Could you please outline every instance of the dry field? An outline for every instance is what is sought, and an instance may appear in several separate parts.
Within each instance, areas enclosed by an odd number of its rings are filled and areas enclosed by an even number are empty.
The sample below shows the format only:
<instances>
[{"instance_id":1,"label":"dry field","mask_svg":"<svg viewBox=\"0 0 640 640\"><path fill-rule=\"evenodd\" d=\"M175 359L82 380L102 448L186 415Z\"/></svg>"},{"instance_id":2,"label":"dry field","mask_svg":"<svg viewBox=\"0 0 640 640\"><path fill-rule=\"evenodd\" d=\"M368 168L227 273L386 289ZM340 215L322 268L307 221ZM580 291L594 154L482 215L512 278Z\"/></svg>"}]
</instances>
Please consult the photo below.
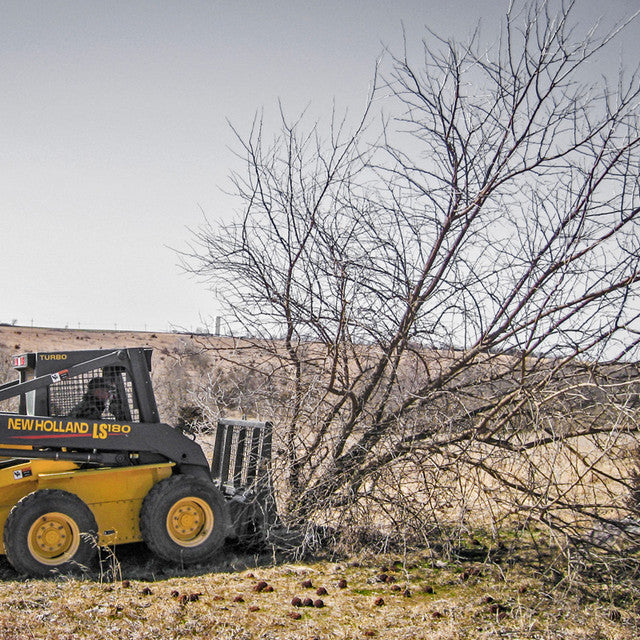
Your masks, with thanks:
<instances>
[{"instance_id":1,"label":"dry field","mask_svg":"<svg viewBox=\"0 0 640 640\"><path fill-rule=\"evenodd\" d=\"M456 640L460 639L631 640L638 637L638 616L610 605L581 604L561 585L551 588L522 568L476 564L435 566L423 557L398 557L380 556L340 563L325 561L311 564L261 563L255 559L229 557L211 572L192 575L154 565L142 549L122 561L117 579L19 581L9 575L0 588L0 638L74 639L79 638L188 638L271 639L354 638ZM147 565L145 569L125 569L134 557ZM295 599L314 601L315 606L295 606Z\"/></svg>"},{"instance_id":2,"label":"dry field","mask_svg":"<svg viewBox=\"0 0 640 640\"><path fill-rule=\"evenodd\" d=\"M575 583L565 577L553 583L522 562L473 562L451 561L424 554L351 558L338 562L325 559L304 564L273 556L245 556L226 548L216 565L189 572L160 564L139 544L105 553L102 570L85 579L23 580L0 557L0 638L196 638L263 639L360 638L488 639L498 638L548 640L630 640L640 637L640 604L579 597ZM154 348L154 377L158 396L168 394L170 401L160 402L162 419L171 423L171 402L184 378L188 354L197 351L197 336L169 333L66 330L0 326L0 357L32 351L148 346ZM321 600L323 606L293 606L295 598ZM482 500L473 494L468 502L478 508ZM257 588L262 581L268 588ZM309 579L313 586L302 585Z\"/></svg>"}]
</instances>

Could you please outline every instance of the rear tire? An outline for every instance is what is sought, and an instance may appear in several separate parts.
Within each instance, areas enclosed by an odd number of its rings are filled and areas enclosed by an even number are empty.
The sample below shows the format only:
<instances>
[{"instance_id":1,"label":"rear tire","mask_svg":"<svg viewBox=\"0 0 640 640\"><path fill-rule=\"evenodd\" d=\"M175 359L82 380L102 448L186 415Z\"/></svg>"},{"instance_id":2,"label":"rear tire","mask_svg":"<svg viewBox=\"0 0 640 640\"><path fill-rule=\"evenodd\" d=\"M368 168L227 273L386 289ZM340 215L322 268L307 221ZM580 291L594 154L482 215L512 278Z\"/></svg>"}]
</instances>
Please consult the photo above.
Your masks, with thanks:
<instances>
[{"instance_id":1,"label":"rear tire","mask_svg":"<svg viewBox=\"0 0 640 640\"><path fill-rule=\"evenodd\" d=\"M18 572L33 576L48 576L59 573L76 573L90 569L97 554L97 525L93 514L87 505L77 496L66 491L45 489L36 491L24 497L11 509L4 528L4 543L7 559Z\"/></svg>"},{"instance_id":2,"label":"rear tire","mask_svg":"<svg viewBox=\"0 0 640 640\"><path fill-rule=\"evenodd\" d=\"M157 483L145 497L140 513L140 528L143 539L152 552L164 560L175 563L188 564L202 563L211 559L218 551L224 542L226 534L228 521L225 502L221 493L211 482L192 476L176 475Z\"/></svg>"}]
</instances>

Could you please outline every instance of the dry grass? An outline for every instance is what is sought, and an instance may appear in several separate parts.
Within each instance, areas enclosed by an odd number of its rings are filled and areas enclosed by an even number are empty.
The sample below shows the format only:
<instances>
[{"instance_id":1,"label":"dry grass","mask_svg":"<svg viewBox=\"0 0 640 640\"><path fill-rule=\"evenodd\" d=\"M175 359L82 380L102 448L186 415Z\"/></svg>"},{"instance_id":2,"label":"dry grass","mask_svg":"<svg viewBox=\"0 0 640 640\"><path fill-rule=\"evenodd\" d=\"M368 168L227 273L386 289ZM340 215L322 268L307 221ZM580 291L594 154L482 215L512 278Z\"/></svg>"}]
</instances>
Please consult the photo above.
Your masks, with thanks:
<instances>
[{"instance_id":1,"label":"dry grass","mask_svg":"<svg viewBox=\"0 0 640 640\"><path fill-rule=\"evenodd\" d=\"M607 585L597 585L598 598L581 601L576 583L565 576L553 586L524 564L434 564L424 556L361 558L342 563L286 564L270 558L251 558L228 555L216 566L195 575L161 565L139 544L120 549L117 559L107 556L101 574L88 580L19 580L2 558L0 570L0 638L229 638L254 639L369 638L490 639L497 638L549 640L631 640L640 636L640 605L627 601L623 603L607 592ZM183 378L178 378L187 355L198 347L189 335L61 330L1 326L0 350L10 353L44 350L146 346L155 347L154 368L156 383L176 383L160 390L162 416L171 422L170 408L182 399ZM485 481L486 495L475 492L471 478L457 473L451 483L452 496L440 495L442 487L425 478L425 499L415 485L416 503L427 509L433 507L428 498L440 505L457 504L448 498L462 495L465 523L486 512L489 501L493 509L508 497ZM526 459L513 469L502 464L501 470L519 476L533 466L569 494L575 490L565 479L566 469L590 480L595 468L591 448L581 447L584 454L576 460L554 458L548 469L543 459ZM408 488L406 469L399 470L397 478L383 478L393 506L397 492ZM612 496L603 494L603 486L594 475L588 498L614 504ZM323 599L325 607L292 607L293 597ZM274 591L252 589L260 581L266 581ZM379 582L381 572L393 577L394 582ZM327 595L317 596L316 587L326 587ZM313 582L313 589L300 586L307 578ZM337 588L340 579L347 579L347 588ZM608 456L596 463L607 468ZM437 497L428 493L439 486Z\"/></svg>"},{"instance_id":2,"label":"dry grass","mask_svg":"<svg viewBox=\"0 0 640 640\"><path fill-rule=\"evenodd\" d=\"M630 640L637 637L638 615L608 605L582 604L560 586L551 588L532 572L519 567L477 564L435 566L417 554L406 558L383 556L338 563L325 561L306 564L261 564L249 558L229 557L214 572L188 576L147 561L144 580L139 567L128 570L124 559L118 581L65 579L20 581L13 576L0 586L0 638L137 638L230 638L246 639L377 638L381 639L422 638L429 640L511 638L582 640ZM322 599L325 607L293 607L293 597ZM265 581L272 589L254 590L259 581ZM316 588L325 587L327 595L317 596ZM342 578L348 582L344 589L337 585ZM382 582L381 574L389 576L388 582ZM314 586L302 586L309 579Z\"/></svg>"}]
</instances>

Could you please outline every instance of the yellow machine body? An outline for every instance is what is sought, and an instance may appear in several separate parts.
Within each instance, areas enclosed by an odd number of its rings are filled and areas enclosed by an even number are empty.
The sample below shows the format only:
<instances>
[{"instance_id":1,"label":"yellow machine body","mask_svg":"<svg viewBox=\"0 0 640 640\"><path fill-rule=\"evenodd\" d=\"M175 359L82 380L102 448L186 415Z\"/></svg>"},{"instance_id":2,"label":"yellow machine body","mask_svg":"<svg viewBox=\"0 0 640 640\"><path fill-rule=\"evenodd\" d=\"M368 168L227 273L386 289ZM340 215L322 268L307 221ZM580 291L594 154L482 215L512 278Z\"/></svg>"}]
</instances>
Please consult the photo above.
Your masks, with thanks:
<instances>
[{"instance_id":1,"label":"yellow machine body","mask_svg":"<svg viewBox=\"0 0 640 640\"><path fill-rule=\"evenodd\" d=\"M0 553L5 554L3 538L5 524L12 507L25 496L40 489L59 489L75 494L91 509L96 520L99 534L98 544L101 546L143 541L139 526L139 515L143 500L149 491L155 484L172 475L173 463L156 464L113 468L81 469L75 462L40 459L32 459L19 464L0 469Z\"/></svg>"}]
</instances>

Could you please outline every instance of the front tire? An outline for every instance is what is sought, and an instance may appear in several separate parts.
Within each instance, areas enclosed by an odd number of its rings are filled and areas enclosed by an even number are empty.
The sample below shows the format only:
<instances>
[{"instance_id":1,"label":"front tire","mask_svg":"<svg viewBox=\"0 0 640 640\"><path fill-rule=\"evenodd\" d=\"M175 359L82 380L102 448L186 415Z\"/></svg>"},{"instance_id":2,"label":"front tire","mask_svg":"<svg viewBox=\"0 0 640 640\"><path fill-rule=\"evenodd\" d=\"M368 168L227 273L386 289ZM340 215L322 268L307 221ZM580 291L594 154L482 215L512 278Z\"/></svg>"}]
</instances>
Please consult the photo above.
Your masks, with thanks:
<instances>
[{"instance_id":1,"label":"front tire","mask_svg":"<svg viewBox=\"0 0 640 640\"><path fill-rule=\"evenodd\" d=\"M140 514L140 528L143 539L152 552L164 560L175 563L190 564L202 563L211 559L224 543L228 520L223 496L212 483L200 478L189 476L176 475L161 481L154 486L144 499Z\"/></svg>"},{"instance_id":2,"label":"front tire","mask_svg":"<svg viewBox=\"0 0 640 640\"><path fill-rule=\"evenodd\" d=\"M33 576L43 577L56 573L75 573L91 568L97 553L97 525L93 514L87 505L77 496L67 491L44 489L32 493L24 497L11 509L4 528L4 543L7 559L18 572Z\"/></svg>"}]
</instances>

